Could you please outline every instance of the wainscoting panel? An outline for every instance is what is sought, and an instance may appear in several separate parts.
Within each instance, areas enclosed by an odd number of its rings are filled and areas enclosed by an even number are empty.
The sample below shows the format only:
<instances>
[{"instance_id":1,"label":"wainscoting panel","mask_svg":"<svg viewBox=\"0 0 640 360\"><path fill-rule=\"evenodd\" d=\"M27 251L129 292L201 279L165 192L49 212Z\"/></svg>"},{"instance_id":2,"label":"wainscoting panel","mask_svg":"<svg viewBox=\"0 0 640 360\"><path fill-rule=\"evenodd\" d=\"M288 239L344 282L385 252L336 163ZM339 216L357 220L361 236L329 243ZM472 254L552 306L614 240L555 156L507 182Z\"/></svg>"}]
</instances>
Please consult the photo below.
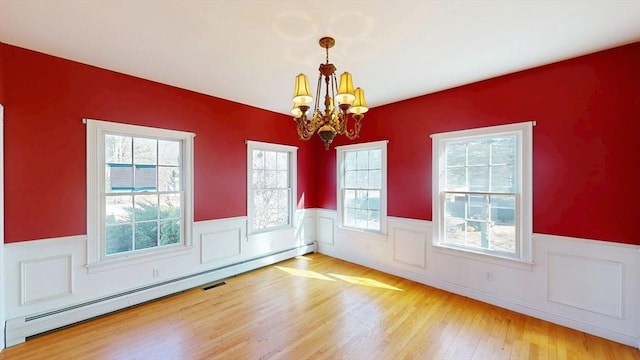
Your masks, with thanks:
<instances>
[{"instance_id":1,"label":"wainscoting panel","mask_svg":"<svg viewBox=\"0 0 640 360\"><path fill-rule=\"evenodd\" d=\"M334 218L322 216L318 216L317 221L317 239L319 243L330 245L334 245L334 231L335 227L334 222Z\"/></svg>"},{"instance_id":2,"label":"wainscoting panel","mask_svg":"<svg viewBox=\"0 0 640 360\"><path fill-rule=\"evenodd\" d=\"M547 269L546 273L547 281L547 300L617 318L622 318L622 273L623 263L555 253L547 253Z\"/></svg>"},{"instance_id":3,"label":"wainscoting panel","mask_svg":"<svg viewBox=\"0 0 640 360\"><path fill-rule=\"evenodd\" d=\"M73 291L72 270L72 254L65 254L46 258L33 259L20 262L21 280L21 304L26 305L66 296L71 295Z\"/></svg>"},{"instance_id":4,"label":"wainscoting panel","mask_svg":"<svg viewBox=\"0 0 640 360\"><path fill-rule=\"evenodd\" d=\"M425 233L399 228L393 228L393 261L422 269L426 269L426 245L427 237Z\"/></svg>"},{"instance_id":5,"label":"wainscoting panel","mask_svg":"<svg viewBox=\"0 0 640 360\"><path fill-rule=\"evenodd\" d=\"M209 232L200 235L201 243L201 263L205 263L213 261L236 257L241 254L241 235L242 231L239 227L235 229L223 230L215 232Z\"/></svg>"}]
</instances>

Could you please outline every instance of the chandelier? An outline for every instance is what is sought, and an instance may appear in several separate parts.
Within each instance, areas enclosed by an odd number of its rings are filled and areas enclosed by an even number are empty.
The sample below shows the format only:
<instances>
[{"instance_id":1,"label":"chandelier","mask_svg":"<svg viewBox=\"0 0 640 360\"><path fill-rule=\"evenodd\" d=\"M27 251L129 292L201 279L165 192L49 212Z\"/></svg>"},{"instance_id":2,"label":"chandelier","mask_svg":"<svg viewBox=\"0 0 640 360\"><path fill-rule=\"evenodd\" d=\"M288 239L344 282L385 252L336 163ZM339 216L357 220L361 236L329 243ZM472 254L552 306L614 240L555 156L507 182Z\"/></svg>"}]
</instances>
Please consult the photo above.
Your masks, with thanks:
<instances>
[{"instance_id":1,"label":"chandelier","mask_svg":"<svg viewBox=\"0 0 640 360\"><path fill-rule=\"evenodd\" d=\"M307 118L307 113L313 100L310 90L307 76L302 73L296 76L293 100L293 107L291 111L295 121L298 134L301 140L309 140L316 131L324 143L324 147L327 151L336 135L344 135L351 140L358 138L361 127L361 122L368 109L365 99L363 90L359 87L354 90L351 74L347 72L341 73L339 87L335 75L336 67L329 62L329 49L335 45L335 40L330 37L324 37L319 40L320 46L326 49L326 62L319 65L319 75L314 108L312 116ZM324 110L320 110L320 102L323 78L325 87L324 103ZM349 129L349 113L354 120L353 127Z\"/></svg>"}]
</instances>

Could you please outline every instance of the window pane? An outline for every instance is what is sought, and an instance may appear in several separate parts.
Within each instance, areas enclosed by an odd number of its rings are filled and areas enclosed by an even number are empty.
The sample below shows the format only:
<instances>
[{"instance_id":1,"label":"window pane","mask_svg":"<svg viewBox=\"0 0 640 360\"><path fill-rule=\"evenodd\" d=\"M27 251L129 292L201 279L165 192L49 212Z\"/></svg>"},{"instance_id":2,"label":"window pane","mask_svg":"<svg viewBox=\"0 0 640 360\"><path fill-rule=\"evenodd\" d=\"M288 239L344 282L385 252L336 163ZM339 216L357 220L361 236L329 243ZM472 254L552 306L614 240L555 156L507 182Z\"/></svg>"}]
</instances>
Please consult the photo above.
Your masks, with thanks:
<instances>
[{"instance_id":1,"label":"window pane","mask_svg":"<svg viewBox=\"0 0 640 360\"><path fill-rule=\"evenodd\" d=\"M367 228L370 230L380 230L380 225L379 218L380 220L380 215L379 211L375 210L369 210L368 213L368 221Z\"/></svg>"},{"instance_id":2,"label":"window pane","mask_svg":"<svg viewBox=\"0 0 640 360\"><path fill-rule=\"evenodd\" d=\"M483 139L479 140L471 141L467 143L468 159L467 163L469 166L478 165L488 165L489 163L490 148L491 140L489 139Z\"/></svg>"},{"instance_id":3,"label":"window pane","mask_svg":"<svg viewBox=\"0 0 640 360\"><path fill-rule=\"evenodd\" d=\"M515 164L516 160L516 144L517 140L516 136L507 136L505 137L497 137L492 139L491 159L491 163L496 165L511 164L509 165Z\"/></svg>"},{"instance_id":4,"label":"window pane","mask_svg":"<svg viewBox=\"0 0 640 360\"><path fill-rule=\"evenodd\" d=\"M370 169L368 178L369 182L367 187L371 189L380 189L382 185L381 184L381 170L371 170Z\"/></svg>"},{"instance_id":5,"label":"window pane","mask_svg":"<svg viewBox=\"0 0 640 360\"><path fill-rule=\"evenodd\" d=\"M160 221L160 246L164 245L177 244L181 242L181 229L179 220L169 220L165 221Z\"/></svg>"},{"instance_id":6,"label":"window pane","mask_svg":"<svg viewBox=\"0 0 640 360\"><path fill-rule=\"evenodd\" d=\"M110 255L123 252L130 251L133 249L133 228L132 224L124 224L120 225L106 225L105 246L106 255Z\"/></svg>"},{"instance_id":7,"label":"window pane","mask_svg":"<svg viewBox=\"0 0 640 360\"><path fill-rule=\"evenodd\" d=\"M253 187L256 188L264 188L265 186L264 170L259 169L255 169L255 166L254 168L252 178Z\"/></svg>"},{"instance_id":8,"label":"window pane","mask_svg":"<svg viewBox=\"0 0 640 360\"><path fill-rule=\"evenodd\" d=\"M466 236L466 221L462 218L445 218L445 235L444 233L446 243L456 245L464 245Z\"/></svg>"},{"instance_id":9,"label":"window pane","mask_svg":"<svg viewBox=\"0 0 640 360\"><path fill-rule=\"evenodd\" d=\"M105 202L106 207L105 212L105 223L108 225L115 224L130 223L132 220L133 198L130 194L125 196L110 196L106 197Z\"/></svg>"},{"instance_id":10,"label":"window pane","mask_svg":"<svg viewBox=\"0 0 640 360\"><path fill-rule=\"evenodd\" d=\"M490 191L489 184L489 167L468 167L469 191L479 191L486 192Z\"/></svg>"},{"instance_id":11,"label":"window pane","mask_svg":"<svg viewBox=\"0 0 640 360\"><path fill-rule=\"evenodd\" d=\"M180 148L181 142L177 141L158 140L158 165L179 166L180 164Z\"/></svg>"},{"instance_id":12,"label":"window pane","mask_svg":"<svg viewBox=\"0 0 640 360\"><path fill-rule=\"evenodd\" d=\"M356 168L356 152L349 152L345 153L345 170L355 170Z\"/></svg>"},{"instance_id":13,"label":"window pane","mask_svg":"<svg viewBox=\"0 0 640 360\"><path fill-rule=\"evenodd\" d=\"M264 172L265 180L264 187L267 188L275 188L277 187L276 178L276 171L272 170L265 170Z\"/></svg>"},{"instance_id":14,"label":"window pane","mask_svg":"<svg viewBox=\"0 0 640 360\"><path fill-rule=\"evenodd\" d=\"M355 208L356 206L355 202L356 196L356 191L354 190L345 190L344 195L344 201L345 207Z\"/></svg>"},{"instance_id":15,"label":"window pane","mask_svg":"<svg viewBox=\"0 0 640 360\"><path fill-rule=\"evenodd\" d=\"M356 187L359 188L367 188L368 186L368 171L366 170L357 170L356 172L357 182Z\"/></svg>"},{"instance_id":16,"label":"window pane","mask_svg":"<svg viewBox=\"0 0 640 360\"><path fill-rule=\"evenodd\" d=\"M466 143L448 143L446 146L446 162L447 166L466 166Z\"/></svg>"},{"instance_id":17,"label":"window pane","mask_svg":"<svg viewBox=\"0 0 640 360\"><path fill-rule=\"evenodd\" d=\"M382 168L381 155L381 150L371 150L369 153L369 168L372 169L380 169Z\"/></svg>"},{"instance_id":18,"label":"window pane","mask_svg":"<svg viewBox=\"0 0 640 360\"><path fill-rule=\"evenodd\" d=\"M367 228L368 212L367 210L361 209L355 209L356 213L355 226L361 228L365 229Z\"/></svg>"},{"instance_id":19,"label":"window pane","mask_svg":"<svg viewBox=\"0 0 640 360\"><path fill-rule=\"evenodd\" d=\"M277 167L276 161L277 161L276 153L272 151L265 151L265 159L264 168L267 169L271 170L275 170Z\"/></svg>"},{"instance_id":20,"label":"window pane","mask_svg":"<svg viewBox=\"0 0 640 360\"><path fill-rule=\"evenodd\" d=\"M353 188L357 187L357 171L352 170L348 170L344 172L346 173L344 178L345 184L344 186L348 188Z\"/></svg>"},{"instance_id":21,"label":"window pane","mask_svg":"<svg viewBox=\"0 0 640 360\"><path fill-rule=\"evenodd\" d=\"M181 194L160 194L159 206L160 212L158 217L162 219L173 218L181 218Z\"/></svg>"},{"instance_id":22,"label":"window pane","mask_svg":"<svg viewBox=\"0 0 640 360\"><path fill-rule=\"evenodd\" d=\"M252 161L254 170L255 169L263 169L264 167L264 151L260 150L254 150L253 153L253 161Z\"/></svg>"},{"instance_id":23,"label":"window pane","mask_svg":"<svg viewBox=\"0 0 640 360\"><path fill-rule=\"evenodd\" d=\"M369 152L367 151L357 151L356 154L357 161L356 165L357 169L368 169L369 165Z\"/></svg>"},{"instance_id":24,"label":"window pane","mask_svg":"<svg viewBox=\"0 0 640 360\"><path fill-rule=\"evenodd\" d=\"M157 140L153 139L141 138L133 138L133 162L136 164L157 165Z\"/></svg>"},{"instance_id":25,"label":"window pane","mask_svg":"<svg viewBox=\"0 0 640 360\"><path fill-rule=\"evenodd\" d=\"M132 149L132 137L123 136L117 135L110 135L106 134L104 138L105 152L105 163L129 164L133 164Z\"/></svg>"},{"instance_id":26,"label":"window pane","mask_svg":"<svg viewBox=\"0 0 640 360\"><path fill-rule=\"evenodd\" d=\"M491 220L496 224L503 225L515 226L516 210L516 196L499 196L493 195L490 197L491 201Z\"/></svg>"},{"instance_id":27,"label":"window pane","mask_svg":"<svg viewBox=\"0 0 640 360\"><path fill-rule=\"evenodd\" d=\"M277 171L276 176L276 187L279 188L288 188L289 184L288 177L288 172L286 171Z\"/></svg>"},{"instance_id":28,"label":"window pane","mask_svg":"<svg viewBox=\"0 0 640 360\"><path fill-rule=\"evenodd\" d=\"M491 190L494 192L516 192L516 180L515 165L500 165L496 166L491 166Z\"/></svg>"},{"instance_id":29,"label":"window pane","mask_svg":"<svg viewBox=\"0 0 640 360\"><path fill-rule=\"evenodd\" d=\"M467 189L466 172L466 168L462 167L463 168L446 168L446 189L444 190L451 191L466 191Z\"/></svg>"},{"instance_id":30,"label":"window pane","mask_svg":"<svg viewBox=\"0 0 640 360\"><path fill-rule=\"evenodd\" d=\"M105 192L121 192L125 191L129 192L133 190L134 186L133 165L115 164L105 164Z\"/></svg>"},{"instance_id":31,"label":"window pane","mask_svg":"<svg viewBox=\"0 0 640 360\"><path fill-rule=\"evenodd\" d=\"M286 213L288 213L287 208L288 210L290 198L289 197L289 191L287 190L279 190L278 193L278 206L281 212Z\"/></svg>"},{"instance_id":32,"label":"window pane","mask_svg":"<svg viewBox=\"0 0 640 360\"><path fill-rule=\"evenodd\" d=\"M466 196L458 194L446 194L445 199L444 208L446 217L465 219L466 215Z\"/></svg>"},{"instance_id":33,"label":"window pane","mask_svg":"<svg viewBox=\"0 0 640 360\"><path fill-rule=\"evenodd\" d=\"M158 167L158 191L177 191L181 190L180 185L180 167L166 167Z\"/></svg>"},{"instance_id":34,"label":"window pane","mask_svg":"<svg viewBox=\"0 0 640 360\"><path fill-rule=\"evenodd\" d=\"M135 180L135 190L138 191L157 190L157 167L154 165L136 165L134 174Z\"/></svg>"},{"instance_id":35,"label":"window pane","mask_svg":"<svg viewBox=\"0 0 640 360\"><path fill-rule=\"evenodd\" d=\"M150 222L135 223L135 249L143 249L158 246L158 221L148 221Z\"/></svg>"},{"instance_id":36,"label":"window pane","mask_svg":"<svg viewBox=\"0 0 640 360\"><path fill-rule=\"evenodd\" d=\"M289 161L288 158L288 153L282 152L278 152L277 155L277 170L287 170L288 172L288 166Z\"/></svg>"},{"instance_id":37,"label":"window pane","mask_svg":"<svg viewBox=\"0 0 640 360\"><path fill-rule=\"evenodd\" d=\"M367 208L371 210L380 210L380 201L379 194L381 194L377 191L370 191L367 204Z\"/></svg>"},{"instance_id":38,"label":"window pane","mask_svg":"<svg viewBox=\"0 0 640 360\"><path fill-rule=\"evenodd\" d=\"M344 217L343 222L345 226L355 226L356 224L355 217L356 219L356 210L353 208L346 208L344 212Z\"/></svg>"},{"instance_id":39,"label":"window pane","mask_svg":"<svg viewBox=\"0 0 640 360\"><path fill-rule=\"evenodd\" d=\"M135 198L135 220L136 222L148 220L154 220L158 219L158 195L137 195Z\"/></svg>"}]
</instances>

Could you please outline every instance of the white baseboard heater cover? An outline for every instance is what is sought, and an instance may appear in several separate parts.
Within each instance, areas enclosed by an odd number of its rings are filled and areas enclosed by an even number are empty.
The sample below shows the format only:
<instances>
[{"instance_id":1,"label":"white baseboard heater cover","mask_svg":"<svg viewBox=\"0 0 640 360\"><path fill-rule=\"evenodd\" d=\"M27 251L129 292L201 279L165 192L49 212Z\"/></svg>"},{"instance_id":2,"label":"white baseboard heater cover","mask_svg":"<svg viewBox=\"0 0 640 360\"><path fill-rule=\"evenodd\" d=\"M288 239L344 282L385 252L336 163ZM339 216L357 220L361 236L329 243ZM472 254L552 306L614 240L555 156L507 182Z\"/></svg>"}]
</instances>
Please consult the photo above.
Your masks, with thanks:
<instances>
[{"instance_id":1,"label":"white baseboard heater cover","mask_svg":"<svg viewBox=\"0 0 640 360\"><path fill-rule=\"evenodd\" d=\"M5 346L9 347L22 343L29 337L120 310L152 300L240 274L301 255L316 251L316 244L309 244L268 254L259 257L192 274L131 290L41 313L12 319L6 321L5 336Z\"/></svg>"}]
</instances>

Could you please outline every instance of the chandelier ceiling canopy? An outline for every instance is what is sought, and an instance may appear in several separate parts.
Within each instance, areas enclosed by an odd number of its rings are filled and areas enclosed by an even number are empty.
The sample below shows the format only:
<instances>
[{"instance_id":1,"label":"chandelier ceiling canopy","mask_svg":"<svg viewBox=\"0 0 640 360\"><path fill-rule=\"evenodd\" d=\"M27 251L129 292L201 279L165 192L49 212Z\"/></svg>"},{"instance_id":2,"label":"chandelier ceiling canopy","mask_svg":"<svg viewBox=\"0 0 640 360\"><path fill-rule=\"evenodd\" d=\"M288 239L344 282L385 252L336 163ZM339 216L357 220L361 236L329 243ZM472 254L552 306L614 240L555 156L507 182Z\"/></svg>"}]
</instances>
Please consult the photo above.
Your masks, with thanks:
<instances>
[{"instance_id":1,"label":"chandelier ceiling canopy","mask_svg":"<svg viewBox=\"0 0 640 360\"><path fill-rule=\"evenodd\" d=\"M329 49L335 45L335 40L330 37L324 37L319 40L320 46L324 48L326 53L326 62L319 65L319 76L316 90L314 110L310 118L306 115L314 98L312 97L307 76L302 73L296 76L292 112L300 139L309 140L316 131L324 142L324 146L327 151L336 135L344 135L351 140L358 138L364 116L368 109L364 95L364 90L358 87L354 89L351 74L347 72L343 72L340 77L339 87L336 77L336 67L329 62ZM320 99L322 94L323 82L325 90L323 99L324 111L320 107ZM349 128L350 118L353 118L353 126Z\"/></svg>"}]
</instances>

